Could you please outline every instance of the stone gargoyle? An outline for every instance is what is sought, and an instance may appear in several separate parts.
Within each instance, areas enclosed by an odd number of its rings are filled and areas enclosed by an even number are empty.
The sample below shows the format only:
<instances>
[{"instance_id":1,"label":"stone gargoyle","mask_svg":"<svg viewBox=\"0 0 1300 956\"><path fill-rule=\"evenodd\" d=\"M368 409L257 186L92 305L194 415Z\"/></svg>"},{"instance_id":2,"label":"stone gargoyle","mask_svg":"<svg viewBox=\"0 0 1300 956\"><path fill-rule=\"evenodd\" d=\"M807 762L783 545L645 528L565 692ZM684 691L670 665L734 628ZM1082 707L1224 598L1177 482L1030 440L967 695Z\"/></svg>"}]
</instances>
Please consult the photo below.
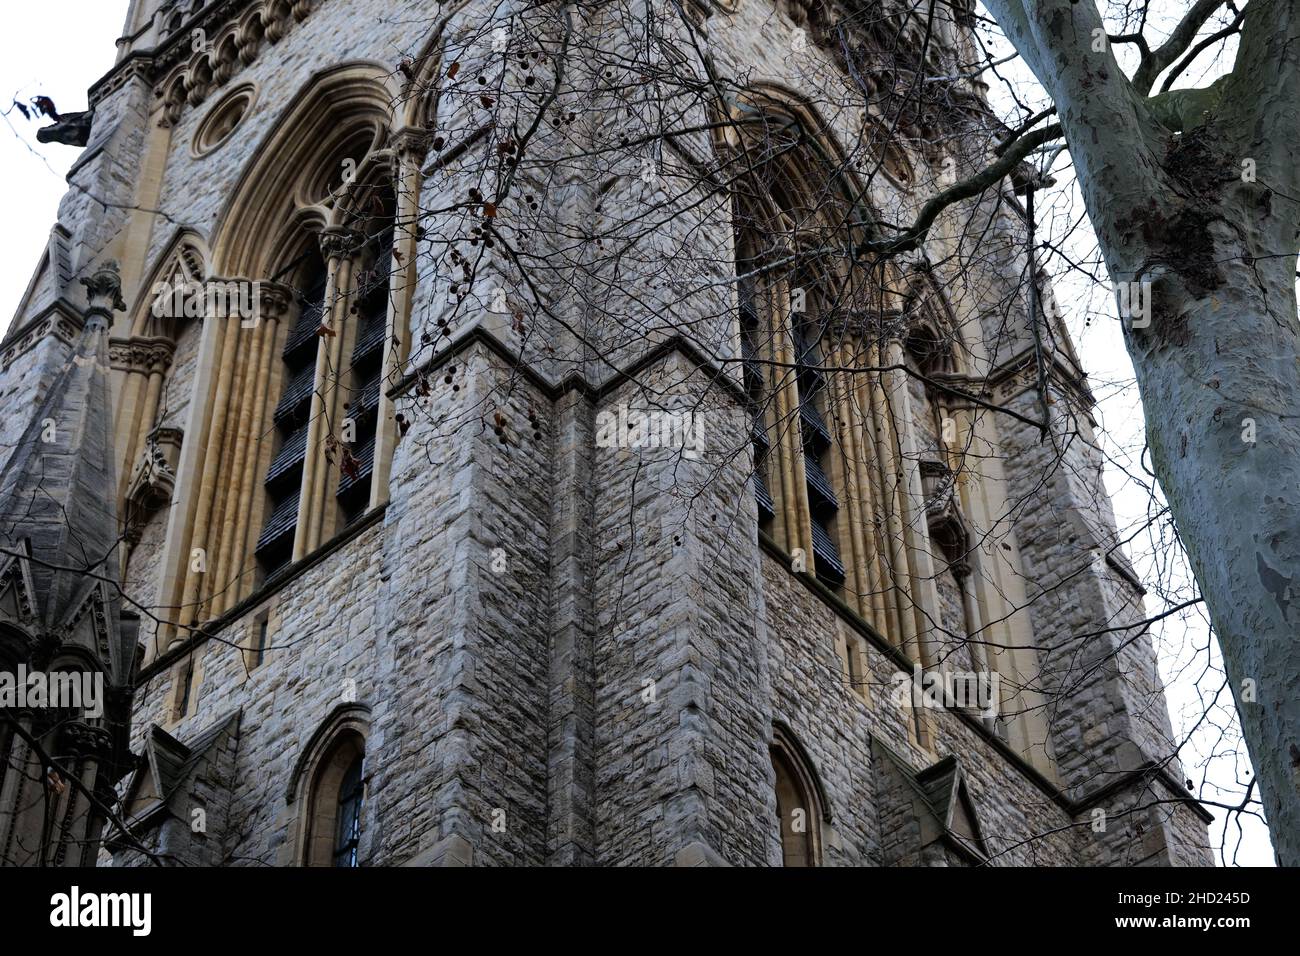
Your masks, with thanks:
<instances>
[{"instance_id":1,"label":"stone gargoyle","mask_svg":"<svg viewBox=\"0 0 1300 956\"><path fill-rule=\"evenodd\" d=\"M37 140L42 143L60 143L77 147L86 147L90 135L94 113L90 111L62 114L57 122L52 125L37 130Z\"/></svg>"}]
</instances>

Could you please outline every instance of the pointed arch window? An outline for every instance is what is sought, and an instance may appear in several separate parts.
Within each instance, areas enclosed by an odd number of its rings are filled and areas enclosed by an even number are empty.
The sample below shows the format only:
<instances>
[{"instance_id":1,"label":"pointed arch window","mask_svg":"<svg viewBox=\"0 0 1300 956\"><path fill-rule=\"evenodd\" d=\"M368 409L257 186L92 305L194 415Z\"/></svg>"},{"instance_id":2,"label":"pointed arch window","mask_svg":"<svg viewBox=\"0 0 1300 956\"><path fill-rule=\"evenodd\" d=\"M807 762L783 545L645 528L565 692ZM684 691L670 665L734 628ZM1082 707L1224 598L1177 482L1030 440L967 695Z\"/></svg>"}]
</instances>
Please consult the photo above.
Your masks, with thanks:
<instances>
[{"instance_id":1,"label":"pointed arch window","mask_svg":"<svg viewBox=\"0 0 1300 956\"><path fill-rule=\"evenodd\" d=\"M360 836L361 814L364 792L363 755L357 754L346 772L340 785L336 810L336 835L333 856L333 866L353 868L358 867L358 849Z\"/></svg>"},{"instance_id":2,"label":"pointed arch window","mask_svg":"<svg viewBox=\"0 0 1300 956\"><path fill-rule=\"evenodd\" d=\"M773 769L782 865L789 867L814 867L822 864L822 848L821 829L823 822L828 820L816 776L802 749L784 725L777 725L770 753Z\"/></svg>"},{"instance_id":3,"label":"pointed arch window","mask_svg":"<svg viewBox=\"0 0 1300 956\"><path fill-rule=\"evenodd\" d=\"M291 561L299 517L300 496L307 449L307 434L316 374L318 333L326 313L327 272L324 260L314 243L310 243L299 264L296 277L292 283L297 314L281 353L283 366L281 395L273 413L273 422L277 438L277 450L263 481L269 500L268 513L256 545L256 555L268 576Z\"/></svg>"},{"instance_id":4,"label":"pointed arch window","mask_svg":"<svg viewBox=\"0 0 1300 956\"><path fill-rule=\"evenodd\" d=\"M808 569L833 590L842 588L846 581L839 513L845 488L833 429L828 424L834 414L825 371L827 316L835 307L839 284L834 265L825 261L824 247L847 236L848 202L814 139L795 118L774 112L746 125L735 159L739 184L732 209L737 266L740 345L744 383L751 407L754 472L752 482L761 530L792 553L799 551L808 555Z\"/></svg>"},{"instance_id":5,"label":"pointed arch window","mask_svg":"<svg viewBox=\"0 0 1300 956\"><path fill-rule=\"evenodd\" d=\"M944 428L947 417L945 396L933 383L936 378L954 371L953 342L945 341L930 321L918 321L913 324L904 340L904 359L915 375L909 376L909 382L921 404L918 417L928 436L927 447L918 449L924 460L946 462L949 428Z\"/></svg>"},{"instance_id":6,"label":"pointed arch window","mask_svg":"<svg viewBox=\"0 0 1300 956\"><path fill-rule=\"evenodd\" d=\"M358 732L347 730L337 735L325 751L310 777L303 864L315 867L358 867L365 797L365 741Z\"/></svg>"},{"instance_id":7,"label":"pointed arch window","mask_svg":"<svg viewBox=\"0 0 1300 956\"><path fill-rule=\"evenodd\" d=\"M387 479L397 441L396 413L384 386L396 384L409 351L407 328L417 260L420 169L428 144L422 129L406 126L395 110L391 78L376 64L349 62L319 72L276 127L267 149L257 154L218 223L211 271L249 290L261 307L260 321L206 323L197 349L214 358L194 380L198 430L182 450L182 465L197 476L183 511L194 518L169 536L159 604L186 608L186 621L160 626L160 646L167 647L191 628L230 612L288 566L318 551L387 501Z\"/></svg>"}]
</instances>

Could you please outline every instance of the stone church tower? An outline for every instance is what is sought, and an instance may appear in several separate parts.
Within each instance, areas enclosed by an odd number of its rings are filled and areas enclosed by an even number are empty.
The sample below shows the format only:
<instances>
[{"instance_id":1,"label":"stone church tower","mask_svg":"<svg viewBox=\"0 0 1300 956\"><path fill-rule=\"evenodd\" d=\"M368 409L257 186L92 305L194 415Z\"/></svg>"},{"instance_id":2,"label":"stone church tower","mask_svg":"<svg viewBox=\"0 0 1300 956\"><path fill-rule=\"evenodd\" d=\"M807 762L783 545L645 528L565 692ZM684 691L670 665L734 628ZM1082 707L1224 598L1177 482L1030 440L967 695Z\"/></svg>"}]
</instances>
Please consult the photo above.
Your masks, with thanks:
<instances>
[{"instance_id":1,"label":"stone church tower","mask_svg":"<svg viewBox=\"0 0 1300 956\"><path fill-rule=\"evenodd\" d=\"M0 349L5 553L2 666L52 667L61 652L101 671L113 693L103 726L74 718L50 754L75 755L90 790L116 800L100 863L339 865L1178 865L1208 862L1207 815L1185 791L1136 578L1118 546L1093 435L1087 384L1059 321L1036 351L1021 193L1035 184L1028 169L945 215L919 251L877 267L849 268L811 250L883 216L898 222L951 171L992 155L991 117L978 80L954 79L934 109L886 116L889 97L917 75L950 76L973 45L969 5L942 3L932 32L903 4L768 0L687 0L683 7L551 7L396 0L133 0L115 68L91 89L87 114L68 117L45 138L83 147L46 251ZM671 41L649 56L731 84L685 105L682 126L702 130L641 159L607 146L643 112L611 64L630 61L649 22ZM42 786L28 740L4 726L0 838L24 829L24 789ZM679 174L753 150L758 129L779 146L736 196L692 194ZM991 691L987 708L913 692L912 680L958 674ZM59 805L74 843L105 823L70 787ZM647 420L688 425L676 448L628 439ZM633 227L638 211L678 204L681 213L650 232ZM762 268L781 248L810 266L800 273ZM593 249L613 236L627 253L614 269ZM977 257L950 225L980 221ZM52 726L49 715L18 715L27 736Z\"/></svg>"}]
</instances>

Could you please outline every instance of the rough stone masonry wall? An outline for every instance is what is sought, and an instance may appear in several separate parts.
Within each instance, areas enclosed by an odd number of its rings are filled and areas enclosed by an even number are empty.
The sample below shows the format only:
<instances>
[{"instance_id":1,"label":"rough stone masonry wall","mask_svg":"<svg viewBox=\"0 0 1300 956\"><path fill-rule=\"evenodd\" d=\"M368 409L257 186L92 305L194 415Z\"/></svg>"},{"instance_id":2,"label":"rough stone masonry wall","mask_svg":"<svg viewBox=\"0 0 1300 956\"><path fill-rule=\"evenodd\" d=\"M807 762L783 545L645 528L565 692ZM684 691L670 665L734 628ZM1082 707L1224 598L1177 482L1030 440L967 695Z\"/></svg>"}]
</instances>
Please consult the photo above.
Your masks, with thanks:
<instances>
[{"instance_id":1,"label":"rough stone masonry wall","mask_svg":"<svg viewBox=\"0 0 1300 956\"><path fill-rule=\"evenodd\" d=\"M132 750L139 753L151 724L157 723L182 742L188 742L236 709L243 709L228 827L223 837L222 858L231 865L291 863L279 854L296 821L285 797L294 766L311 736L354 689L357 702L371 705L386 692L378 677L378 606L380 602L384 528L374 526L284 587L265 607L258 607L197 649L195 703L191 717L173 723L176 666L157 672L137 687L132 732ZM262 666L249 672L244 650L260 615L270 610L268 638L272 648ZM366 834L373 832L373 816L366 817Z\"/></svg>"},{"instance_id":2,"label":"rough stone masonry wall","mask_svg":"<svg viewBox=\"0 0 1300 956\"><path fill-rule=\"evenodd\" d=\"M1107 516L1098 514L1097 489L1087 483L1098 474L1097 452L1082 433L1066 436L1071 429L1060 429L1062 455L1028 428L1003 427L1008 480L1016 502L1016 528L1027 568L1038 569L1029 591L1029 610L1041 651L1042 681L1048 696L1048 716L1062 779L1071 797L1083 798L1153 760L1166 765L1175 780L1182 780L1150 635L1129 627L1145 618L1140 595L1113 568L1095 557L1114 541L1098 539L1093 529L1105 525ZM1116 795L1113 802L1100 805L1110 818L1100 842L1108 844L1109 862L1131 862L1170 849L1173 856L1206 861L1207 836L1203 824L1182 807L1144 809L1154 797L1167 796L1164 783L1152 782L1153 789ZM1011 406L1031 415L1037 399L1025 392ZM1054 408L1068 408L1067 396L1057 393ZM1159 840L1150 836L1153 828L1171 832Z\"/></svg>"},{"instance_id":3,"label":"rough stone masonry wall","mask_svg":"<svg viewBox=\"0 0 1300 956\"><path fill-rule=\"evenodd\" d=\"M8 369L4 370L0 386L0 470L6 465L29 424L33 410L40 407L59 369L67 360L72 347L52 335L47 335L29 350L16 357Z\"/></svg>"},{"instance_id":4,"label":"rough stone masonry wall","mask_svg":"<svg viewBox=\"0 0 1300 956\"><path fill-rule=\"evenodd\" d=\"M774 557L763 555L762 566L774 717L791 727L813 761L830 804L832 836L826 841L828 865L879 865L893 855L881 844L896 832L896 821L880 818L894 805L876 793L870 738L880 738L918 772L949 753L959 758L994 865L1067 865L1076 863L1074 822L1042 789L977 731L949 711L935 711L935 735L930 753L917 746L908 732L911 710L897 705L893 692L897 663L873 645L866 645L866 703L847 684L836 648L837 632L847 627L834 610L816 596Z\"/></svg>"},{"instance_id":5,"label":"rough stone masonry wall","mask_svg":"<svg viewBox=\"0 0 1300 956\"><path fill-rule=\"evenodd\" d=\"M416 423L401 441L395 456L387 521L383 693L374 721L382 737L376 748L376 794L383 833L376 858L397 864L457 837L472 847L474 864L531 865L543 863L546 841L546 715L550 597L551 433L549 402L480 346L454 359L456 392L440 373L429 397L407 397L401 414ZM505 443L499 440L491 425L498 413L507 422ZM537 439L529 412L537 416Z\"/></svg>"},{"instance_id":6,"label":"rough stone masonry wall","mask_svg":"<svg viewBox=\"0 0 1300 956\"><path fill-rule=\"evenodd\" d=\"M1140 600L1130 585L1116 587L1115 572L1096 556L1113 542L1100 540L1089 531L1100 522L1080 513L1096 509L1097 488L1087 482L1098 475L1096 451L1072 426L1059 426L1057 442L1040 442L1035 430L1004 424L1008 479L1017 502L1017 532L1028 568L1040 569L1029 588L1030 612L1042 649L1043 680L1050 687L1078 687L1056 708L1057 754L1069 787L1101 785L1092 774L1134 769L1146 760L1168 758L1172 749L1167 713L1153 720L1150 699L1161 696L1150 637L1135 633L1104 634L1105 629L1128 625L1143 618ZM1024 392L1011 406L1031 416L1038 400ZM1067 408L1067 396L1058 393L1055 408Z\"/></svg>"},{"instance_id":7,"label":"rough stone masonry wall","mask_svg":"<svg viewBox=\"0 0 1300 956\"><path fill-rule=\"evenodd\" d=\"M729 393L704 392L708 377L675 353L638 378L650 393L702 402L696 412L705 421L705 454L693 462L674 449L598 448L594 462L596 553L593 577L595 608L597 862L615 864L669 865L690 845L732 863L763 864L780 859L771 832L776 815L772 768L766 751L771 731L756 565L756 515L748 501L749 455L726 454L748 427L746 412ZM606 410L645 408L643 395L630 383L611 392L599 406Z\"/></svg>"},{"instance_id":8,"label":"rough stone masonry wall","mask_svg":"<svg viewBox=\"0 0 1300 956\"><path fill-rule=\"evenodd\" d=\"M476 864L544 863L562 793L569 793L573 835L551 841L602 863L665 864L693 844L732 864L776 863L780 857L768 745L774 718L789 724L811 756L827 792L833 823L826 859L833 864L888 860L870 753L870 735L879 736L920 769L946 753L958 754L997 863L1112 862L1118 848L1090 849L1057 805L988 740L954 715L939 713L932 754L910 743L905 714L887 700L894 661L868 647L868 704L843 684L835 645L845 623L757 544L747 456L707 457L702 463L625 449L559 447L590 439L584 416L645 397L628 384L592 400L569 392L571 422L561 439L552 400L486 350L475 345L456 357L458 393L440 379L418 414L402 406L415 425L398 446L385 519L297 577L271 600L273 651L264 666L247 675L243 653L218 640L202 646L196 714L172 729L185 741L234 708L244 708L226 853L231 862L281 863L299 807L287 805L285 788L302 749L355 680L358 700L373 707L367 754L371 778L363 825L363 859L370 863L436 862L468 853ZM211 156L194 160L188 144L210 105L187 109L173 136L162 201L206 237L258 146L313 72L344 59L391 61L418 46L400 12L421 4L326 1L236 78L261 85L259 104L238 135ZM750 67L749 77L801 87L807 65L788 57L792 25L758 3L745 3L735 18L713 17L710 34L727 57ZM174 667L154 674L138 691L135 743L153 720L169 726ZM723 450L747 447L745 410L722 395L707 410ZM677 355L645 373L667 393L699 397L703 380ZM578 537L553 499L567 487L574 516L589 510L590 537ZM558 661L557 621L577 632L571 655L589 652L590 675L576 658ZM247 640L260 608L223 631L222 640ZM1060 561L1043 539L1025 555L1032 568ZM162 254L174 233L160 225L152 240L151 260ZM490 425L497 411L506 416L508 442L499 442ZM560 792L553 773L568 760L573 780ZM84 203L71 195L67 219L85 220ZM1185 812L1161 836L1185 839ZM504 571L492 569L496 548L504 550ZM847 116L832 118L851 141ZM1105 700L1121 710L1133 695Z\"/></svg>"},{"instance_id":9,"label":"rough stone masonry wall","mask_svg":"<svg viewBox=\"0 0 1300 956\"><path fill-rule=\"evenodd\" d=\"M147 83L134 77L106 96L97 106L90 142L67 176L70 188L60 203L58 219L71 233L70 250L71 267L77 275L87 275L97 259L106 255L115 240L119 240L134 215L133 204L136 197L136 178L141 167L147 136L152 93ZM74 284L74 302L82 302L80 287ZM114 330L119 331L123 317L119 312Z\"/></svg>"}]
</instances>

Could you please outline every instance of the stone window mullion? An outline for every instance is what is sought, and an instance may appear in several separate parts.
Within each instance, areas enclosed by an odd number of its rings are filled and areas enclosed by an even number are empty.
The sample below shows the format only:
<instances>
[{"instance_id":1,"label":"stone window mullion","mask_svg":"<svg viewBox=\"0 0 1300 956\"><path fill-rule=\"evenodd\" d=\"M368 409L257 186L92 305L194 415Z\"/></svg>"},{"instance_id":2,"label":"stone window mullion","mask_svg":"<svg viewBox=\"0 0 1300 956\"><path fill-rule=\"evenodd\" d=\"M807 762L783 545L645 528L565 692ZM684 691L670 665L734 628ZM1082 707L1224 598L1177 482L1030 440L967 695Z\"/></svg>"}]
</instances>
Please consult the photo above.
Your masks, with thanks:
<instances>
[{"instance_id":1,"label":"stone window mullion","mask_svg":"<svg viewBox=\"0 0 1300 956\"><path fill-rule=\"evenodd\" d=\"M418 129L408 129L394 135L398 171L393 246L394 253L389 286L389 306L380 381L369 508L378 507L388 501L392 460L398 437L395 416L395 404L388 392L400 383L410 351L410 311L415 289L420 212L420 194L423 162L427 154L429 140L426 132Z\"/></svg>"},{"instance_id":2,"label":"stone window mullion","mask_svg":"<svg viewBox=\"0 0 1300 956\"><path fill-rule=\"evenodd\" d=\"M335 404L338 394L338 379L342 349L342 331L350 300L348 295L356 237L349 230L330 228L322 237L321 246L326 258L326 282L322 325L334 333L319 335L308 423L297 527L291 560L299 561L318 547L322 540L325 512L333 501L326 500L327 480L334 468L326 458L326 439L338 426Z\"/></svg>"}]
</instances>

